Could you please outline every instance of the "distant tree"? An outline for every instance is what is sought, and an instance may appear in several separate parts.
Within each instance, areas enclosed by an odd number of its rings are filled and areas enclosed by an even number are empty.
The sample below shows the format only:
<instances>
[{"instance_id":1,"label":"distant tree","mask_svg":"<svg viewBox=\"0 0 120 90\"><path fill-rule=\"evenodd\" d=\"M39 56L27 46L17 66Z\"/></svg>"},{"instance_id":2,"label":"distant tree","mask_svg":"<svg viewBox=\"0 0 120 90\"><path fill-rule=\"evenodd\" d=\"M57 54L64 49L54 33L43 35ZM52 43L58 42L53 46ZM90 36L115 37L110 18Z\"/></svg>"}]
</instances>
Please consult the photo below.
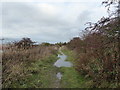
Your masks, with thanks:
<instances>
[{"instance_id":1,"label":"distant tree","mask_svg":"<svg viewBox=\"0 0 120 90\"><path fill-rule=\"evenodd\" d=\"M67 45L66 41L65 43L64 41L63 45Z\"/></svg>"},{"instance_id":2,"label":"distant tree","mask_svg":"<svg viewBox=\"0 0 120 90\"><path fill-rule=\"evenodd\" d=\"M17 42L14 42L14 45L18 48L22 48L26 49L31 47L35 42L34 42L29 38L21 38L23 39Z\"/></svg>"},{"instance_id":3,"label":"distant tree","mask_svg":"<svg viewBox=\"0 0 120 90\"><path fill-rule=\"evenodd\" d=\"M43 42L42 45L46 46L50 46L51 44L47 42Z\"/></svg>"}]
</instances>

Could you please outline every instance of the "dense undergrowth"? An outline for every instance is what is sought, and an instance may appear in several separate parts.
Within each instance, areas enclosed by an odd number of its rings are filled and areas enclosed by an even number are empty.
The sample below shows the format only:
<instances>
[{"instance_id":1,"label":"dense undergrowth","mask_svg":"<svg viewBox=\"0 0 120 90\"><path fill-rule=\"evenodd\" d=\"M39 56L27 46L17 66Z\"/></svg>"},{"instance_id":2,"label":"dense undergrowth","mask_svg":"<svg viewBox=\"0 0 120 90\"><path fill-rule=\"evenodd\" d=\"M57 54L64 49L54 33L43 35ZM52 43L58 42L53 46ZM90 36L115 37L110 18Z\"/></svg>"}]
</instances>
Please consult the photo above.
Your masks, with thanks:
<instances>
[{"instance_id":1,"label":"dense undergrowth","mask_svg":"<svg viewBox=\"0 0 120 90\"><path fill-rule=\"evenodd\" d=\"M86 30L85 35L84 33L83 37L77 37L71 40L67 45L68 48L72 50L77 52L78 58L76 61L76 70L81 74L87 77L88 77L92 78L93 82L93 87L102 88L119 88L120 86L120 18L118 15L119 9L117 6L117 9L113 15L111 16L113 17L104 17L100 19L97 23L88 23L89 25L90 26L85 29ZM114 5L120 5L118 2L112 2L111 4L110 0L107 1L102 3L106 3L109 6L114 3ZM117 16L116 14L117 12Z\"/></svg>"},{"instance_id":2,"label":"dense undergrowth","mask_svg":"<svg viewBox=\"0 0 120 90\"><path fill-rule=\"evenodd\" d=\"M45 83L41 82L45 79L46 79L46 83L50 82L49 81L49 77L45 75L47 75L48 75L46 69L47 67L47 70L51 70L49 69L53 67L52 66L51 64L53 64L54 60L57 60L57 47L53 46L40 46L42 45L35 47L27 49L20 49L16 48L4 50L2 57L3 63L3 67L2 78L3 88L18 88L22 87L26 88L33 87L46 87L48 86L44 85ZM42 75L43 73L44 75Z\"/></svg>"}]
</instances>

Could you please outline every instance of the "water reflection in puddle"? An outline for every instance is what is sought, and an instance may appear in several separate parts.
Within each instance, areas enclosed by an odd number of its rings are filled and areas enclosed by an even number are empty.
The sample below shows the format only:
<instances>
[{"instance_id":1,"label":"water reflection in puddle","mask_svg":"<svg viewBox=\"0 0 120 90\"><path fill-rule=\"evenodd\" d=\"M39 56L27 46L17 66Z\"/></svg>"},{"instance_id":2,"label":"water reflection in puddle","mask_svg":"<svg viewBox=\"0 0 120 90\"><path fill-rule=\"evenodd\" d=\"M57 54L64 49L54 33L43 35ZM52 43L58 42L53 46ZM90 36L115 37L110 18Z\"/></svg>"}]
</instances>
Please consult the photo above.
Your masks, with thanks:
<instances>
[{"instance_id":1,"label":"water reflection in puddle","mask_svg":"<svg viewBox=\"0 0 120 90\"><path fill-rule=\"evenodd\" d=\"M56 75L59 80L61 80L62 76L63 75L59 72L58 71L57 75Z\"/></svg>"},{"instance_id":2,"label":"water reflection in puddle","mask_svg":"<svg viewBox=\"0 0 120 90\"><path fill-rule=\"evenodd\" d=\"M59 54L58 57L61 59L59 59L53 64L57 67L71 67L72 65L73 64L68 61L65 61L67 57L67 56L62 53L62 55Z\"/></svg>"},{"instance_id":3,"label":"water reflection in puddle","mask_svg":"<svg viewBox=\"0 0 120 90\"><path fill-rule=\"evenodd\" d=\"M54 63L54 66L59 67L72 67L72 63L68 61L65 61L67 57L65 54L61 52L61 54L58 54L59 59ZM61 71L60 73L59 71L56 75L56 77L60 80L62 77Z\"/></svg>"}]
</instances>

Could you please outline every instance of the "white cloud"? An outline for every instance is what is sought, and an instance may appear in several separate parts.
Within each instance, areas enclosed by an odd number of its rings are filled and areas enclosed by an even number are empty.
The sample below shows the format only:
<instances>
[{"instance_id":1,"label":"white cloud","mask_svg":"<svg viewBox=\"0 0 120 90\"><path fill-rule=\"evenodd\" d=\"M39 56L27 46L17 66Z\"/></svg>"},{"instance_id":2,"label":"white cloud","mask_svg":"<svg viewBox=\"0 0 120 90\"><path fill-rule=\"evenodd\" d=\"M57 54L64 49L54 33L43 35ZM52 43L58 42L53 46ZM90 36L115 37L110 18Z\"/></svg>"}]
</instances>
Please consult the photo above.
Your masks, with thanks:
<instances>
[{"instance_id":1,"label":"white cloud","mask_svg":"<svg viewBox=\"0 0 120 90\"><path fill-rule=\"evenodd\" d=\"M91 3L96 2L101 2L101 0L83 0L85 1L81 0L1 0L1 2L93 2Z\"/></svg>"},{"instance_id":2,"label":"white cloud","mask_svg":"<svg viewBox=\"0 0 120 90\"><path fill-rule=\"evenodd\" d=\"M3 20L3 35L4 37L13 38L17 38L28 37L32 38L36 41L41 42L45 41L55 43L53 42L58 42L67 41L73 37L79 35L80 30L84 28L85 27L84 24L88 21L94 21L98 19L102 16L105 15L105 9L100 7L101 6L96 6L91 2L89 1L91 3L85 3L89 0L84 0L84 2L81 0L81 3L75 3L79 1L76 1L76 2L72 0L68 2L67 0L60 0L62 1L57 0L58 2L62 2L60 3L56 3L52 1L50 2L49 2L45 0L43 3L42 1L38 3L38 1L36 4L35 0L30 0L29 3L25 2L2 2L3 14L2 12ZM103 13L101 16L101 12L103 12ZM97 3L95 4L100 5L99 3L97 4ZM47 3L44 2L46 1Z\"/></svg>"}]
</instances>

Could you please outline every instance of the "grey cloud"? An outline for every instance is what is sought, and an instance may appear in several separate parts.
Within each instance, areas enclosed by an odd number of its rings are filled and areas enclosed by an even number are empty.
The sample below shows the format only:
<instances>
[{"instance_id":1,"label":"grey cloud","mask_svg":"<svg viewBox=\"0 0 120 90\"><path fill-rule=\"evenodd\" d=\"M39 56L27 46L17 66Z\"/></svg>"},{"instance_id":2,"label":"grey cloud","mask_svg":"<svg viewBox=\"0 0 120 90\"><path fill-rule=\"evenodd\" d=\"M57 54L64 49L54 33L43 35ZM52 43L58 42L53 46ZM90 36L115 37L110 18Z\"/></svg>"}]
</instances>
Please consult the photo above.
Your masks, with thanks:
<instances>
[{"instance_id":1,"label":"grey cloud","mask_svg":"<svg viewBox=\"0 0 120 90\"><path fill-rule=\"evenodd\" d=\"M86 12L88 11L82 13L81 15L81 12L78 18L75 23L71 23L68 21L61 19L61 17L57 16L51 16L47 14L46 14L39 10L39 11L34 7L29 4L23 3L12 3L8 2L10 3L3 3L2 6L3 10L2 14L3 22L3 36L5 37L12 38L16 38L29 37L36 41L41 42L45 42L43 41L55 43L56 42L68 41L70 39L74 36L77 36L79 31L79 27L80 28L84 27L82 26L83 24L89 17L88 17L90 13ZM84 19L83 17L84 15Z\"/></svg>"}]
</instances>

